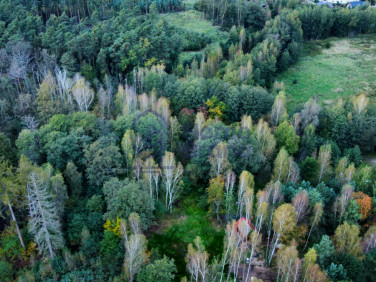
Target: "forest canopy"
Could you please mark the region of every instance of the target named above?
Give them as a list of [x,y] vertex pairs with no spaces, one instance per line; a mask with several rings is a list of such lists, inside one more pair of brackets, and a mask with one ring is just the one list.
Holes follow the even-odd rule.
[[[375,52],[376,10],[370,2],[350,10],[341,4],[331,8],[306,1],[276,0],[265,3],[228,0],[167,0],[133,1],[129,0],[49,1],[0,0],[0,281],[251,281],[374,281],[376,277],[376,171],[375,167],[376,121],[375,84],[369,81],[365,91],[326,100],[318,93],[306,101],[293,104],[283,82],[276,79],[287,70],[294,71],[295,64],[304,57],[319,51],[329,57],[333,38],[374,40],[364,48]],[[358,54],[366,60],[373,55],[365,51]]]

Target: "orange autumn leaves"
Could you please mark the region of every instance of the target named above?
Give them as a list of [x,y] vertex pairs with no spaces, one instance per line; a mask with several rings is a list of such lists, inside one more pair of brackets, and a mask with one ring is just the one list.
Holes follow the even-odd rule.
[[363,220],[368,217],[369,214],[372,209],[372,198],[366,194],[362,192],[354,192],[353,195],[353,197],[357,202],[359,206],[359,211],[362,216],[362,220]]

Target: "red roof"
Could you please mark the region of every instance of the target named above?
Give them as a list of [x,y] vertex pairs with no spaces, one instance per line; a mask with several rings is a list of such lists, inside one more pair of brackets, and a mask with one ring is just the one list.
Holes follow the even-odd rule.
[[241,217],[236,223],[237,230],[238,228],[238,227],[241,221],[246,221],[252,230],[255,230],[255,227],[254,226],[248,218],[248,221],[245,217]]

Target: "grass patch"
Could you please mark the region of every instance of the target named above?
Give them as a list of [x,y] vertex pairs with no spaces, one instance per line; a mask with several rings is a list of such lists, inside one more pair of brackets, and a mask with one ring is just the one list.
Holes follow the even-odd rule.
[[161,18],[162,17],[170,24],[174,26],[179,27],[188,31],[193,32],[204,34],[210,38],[213,42],[221,40],[227,38],[227,33],[219,30],[219,26],[213,26],[211,22],[207,20],[205,20],[203,15],[201,12],[194,10],[189,10],[182,12],[161,14]]
[[[210,45],[207,46],[207,48],[213,48],[218,45],[222,41],[226,41],[228,37],[228,33],[220,30],[218,26],[213,26],[211,21],[205,20],[203,15],[201,12],[194,10],[188,10],[183,12],[161,14],[161,18],[162,17],[171,25],[179,28],[188,33],[202,35],[209,40]],[[193,51],[186,51],[179,54],[179,62],[184,63],[193,61],[192,60],[194,56],[201,57],[204,53],[204,49]],[[187,5],[194,5],[195,0],[191,0],[183,2]]]
[[196,0],[184,0],[183,2],[185,6],[185,9],[188,10],[193,10],[194,8],[194,6],[196,2]]
[[371,36],[361,36],[361,37],[341,39],[336,38],[307,42],[304,44],[303,55],[298,62],[286,71],[280,74],[277,79],[285,83],[288,107],[290,109],[297,105],[305,102],[310,98],[317,96],[320,101],[329,104],[335,99],[340,97],[344,98],[362,93],[366,93],[371,96],[375,94],[376,84],[375,78],[376,70],[376,40]]
[[187,276],[185,258],[187,250],[188,244],[193,242],[196,236],[200,236],[206,248],[206,250],[210,255],[210,260],[221,254],[223,250],[223,245],[224,233],[223,229],[217,229],[210,218],[202,207],[203,198],[196,194],[187,196],[184,201],[180,204],[180,208],[175,211],[175,214],[167,219],[170,224],[159,223],[167,227],[165,229],[155,233],[151,233],[148,237],[148,250],[157,249],[160,255],[165,255],[174,259],[178,270],[178,274],[175,278],[176,281],[180,281],[180,278]]

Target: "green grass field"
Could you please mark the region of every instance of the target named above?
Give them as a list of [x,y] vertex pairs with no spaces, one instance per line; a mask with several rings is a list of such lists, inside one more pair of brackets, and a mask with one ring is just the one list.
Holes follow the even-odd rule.
[[179,27],[188,31],[200,33],[204,34],[210,38],[214,41],[219,41],[226,38],[227,33],[220,30],[218,26],[213,26],[211,22],[207,20],[205,20],[202,13],[194,10],[189,10],[184,12],[161,14],[161,16],[170,24]]
[[363,93],[373,96],[376,92],[376,41],[374,36],[363,36],[361,37],[341,39],[334,38],[310,42],[306,42],[303,49],[303,55],[298,62],[283,73],[278,76],[277,80],[285,83],[288,107],[290,109],[299,104],[303,103],[316,95],[320,101],[326,104],[330,104],[335,99],[339,97],[347,97]]
[[[206,35],[210,39],[212,43],[210,48],[214,48],[220,41],[227,39],[228,33],[221,31],[218,26],[213,26],[211,22],[207,20],[205,20],[202,13],[195,10],[188,10],[183,12],[162,14],[161,15],[168,23],[172,25],[183,29],[187,31]],[[201,51],[190,51],[182,52],[179,56],[179,62],[190,61],[195,56],[203,52]]]

